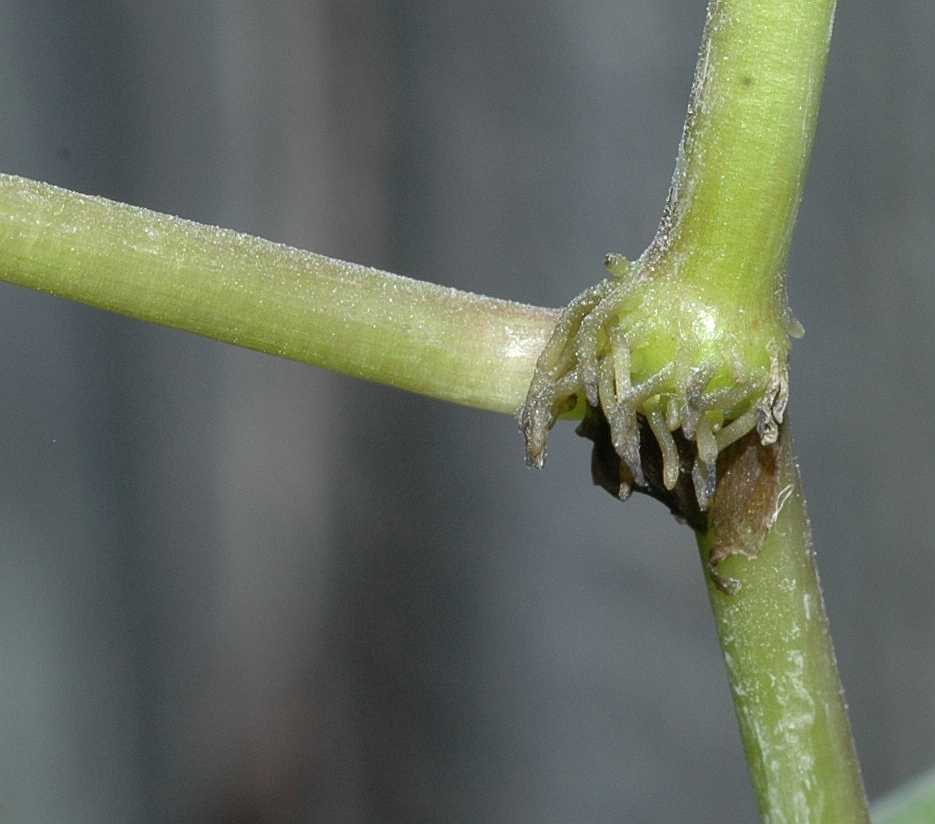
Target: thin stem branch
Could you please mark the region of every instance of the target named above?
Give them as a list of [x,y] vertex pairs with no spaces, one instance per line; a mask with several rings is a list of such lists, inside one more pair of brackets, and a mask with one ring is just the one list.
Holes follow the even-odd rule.
[[537,357],[558,317],[555,311],[475,295],[306,252],[228,230],[203,225],[14,176],[0,175],[0,279],[125,315],[457,403],[512,414],[524,398]]

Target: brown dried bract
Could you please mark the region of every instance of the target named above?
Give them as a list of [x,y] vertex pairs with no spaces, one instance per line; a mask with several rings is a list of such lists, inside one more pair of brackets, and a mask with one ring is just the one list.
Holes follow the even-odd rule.
[[762,445],[755,433],[751,433],[726,449],[719,457],[718,468],[719,481],[715,498],[708,516],[709,529],[713,531],[714,539],[709,564],[715,566],[732,555],[739,554],[753,557],[757,554],[776,516],[779,497],[779,456],[783,446],[781,441],[767,446]]
[[699,532],[713,534],[713,543],[708,560],[708,570],[717,586],[726,592],[735,592],[738,584],[717,574],[717,566],[732,555],[756,556],[774,522],[781,502],[779,483],[780,450],[784,449],[783,426],[776,443],[764,446],[756,432],[751,432],[723,450],[717,460],[717,487],[711,506],[706,512],[699,509],[692,478],[696,454],[695,443],[675,432],[680,466],[678,481],[671,490],[666,489],[663,480],[663,461],[659,446],[646,420],[640,416],[640,455],[644,471],[643,482],[639,483],[613,447],[609,426],[601,409],[589,406],[577,433],[593,442],[591,471],[593,482],[624,501],[633,490],[649,495],[665,504],[676,517]]

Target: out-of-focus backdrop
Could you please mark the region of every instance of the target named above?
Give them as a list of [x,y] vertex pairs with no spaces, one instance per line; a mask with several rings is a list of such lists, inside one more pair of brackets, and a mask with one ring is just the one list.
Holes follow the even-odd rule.
[[[649,500],[618,503],[589,485],[587,444],[562,430],[544,473],[527,471],[513,420],[453,407],[4,286],[0,302],[0,819],[19,822],[613,822],[753,821],[755,811],[692,537]],[[705,9],[702,0],[521,0],[100,2],[0,0],[0,169],[449,285],[535,303],[561,305],[600,275],[604,251],[640,252],[653,231],[671,173]],[[875,797],[935,762],[935,542],[929,522],[935,477],[933,228],[935,217],[933,4],[853,0],[840,7],[814,159],[791,262],[791,302],[809,333],[794,349],[793,417],[837,648],[869,791]]]

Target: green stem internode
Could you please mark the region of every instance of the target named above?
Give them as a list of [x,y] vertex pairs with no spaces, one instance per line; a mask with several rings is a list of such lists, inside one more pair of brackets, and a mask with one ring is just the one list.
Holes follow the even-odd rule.
[[[727,595],[709,578],[709,595],[729,678],[736,715],[761,814],[765,822],[858,823],[868,821],[865,796],[843,696],[811,541],[811,533],[800,481],[789,444],[783,442],[778,450],[774,523],[754,556],[733,555],[718,566],[718,573],[740,584],[735,593]],[[719,538],[716,526],[698,535],[702,559],[706,563]]]
[[777,293],[783,294],[786,260],[812,149],[836,0],[713,0],[710,5],[676,169],[654,249],[683,279],[695,283],[714,303],[735,303],[749,313],[771,314]]
[[205,225],[0,173],[0,279],[118,313],[461,404],[512,414],[522,402],[537,355],[558,317],[555,311],[471,294],[307,252],[229,230]]

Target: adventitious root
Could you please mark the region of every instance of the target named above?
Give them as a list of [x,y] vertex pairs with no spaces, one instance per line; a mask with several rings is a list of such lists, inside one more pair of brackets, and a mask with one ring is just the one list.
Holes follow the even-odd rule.
[[717,481],[716,465],[719,452],[755,429],[764,445],[776,440],[788,399],[786,359],[791,321],[785,323],[786,311],[751,318],[751,312],[713,304],[687,283],[611,254],[605,262],[613,275],[582,293],[567,306],[541,355],[519,418],[528,463],[541,468],[545,457],[549,431],[559,417],[583,402],[602,411],[609,425],[613,446],[621,460],[621,494],[647,484],[640,452],[640,417],[646,421],[662,456],[664,487],[671,491],[679,481],[682,468],[674,434],[678,429],[697,451],[690,477],[700,511],[705,511],[714,497]]

